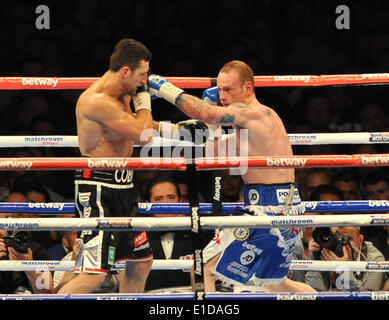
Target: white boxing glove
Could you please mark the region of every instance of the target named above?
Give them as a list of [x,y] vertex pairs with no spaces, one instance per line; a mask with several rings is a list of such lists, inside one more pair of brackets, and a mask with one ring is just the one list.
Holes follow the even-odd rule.
[[144,109],[149,110],[151,113],[151,99],[150,95],[149,88],[147,85],[143,85],[139,87],[138,87],[136,92],[136,96],[134,97],[133,98],[133,103],[135,111],[136,112],[139,110]]
[[150,91],[152,98],[155,97],[160,97],[175,105],[176,105],[177,98],[185,91],[181,89],[172,84],[166,79],[164,77],[157,75],[153,74],[151,75],[150,75],[148,80],[149,80]]

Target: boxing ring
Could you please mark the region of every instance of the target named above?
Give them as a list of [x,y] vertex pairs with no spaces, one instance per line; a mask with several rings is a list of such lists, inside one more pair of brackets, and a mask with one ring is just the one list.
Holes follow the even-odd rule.
[[[302,202],[308,213],[319,213],[332,212],[336,215],[270,216],[239,216],[233,209],[244,204],[240,202],[219,204],[223,219],[215,215],[215,205],[208,203],[198,203],[198,199],[191,199],[190,203],[139,203],[140,213],[146,217],[116,218],[73,218],[65,216],[76,212],[74,203],[0,203],[0,213],[30,213],[42,215],[38,218],[0,218],[0,229],[25,231],[60,230],[89,230],[118,231],[141,230],[192,230],[192,233],[198,233],[203,229],[212,229],[234,227],[269,228],[295,227],[366,226],[389,225],[389,215],[383,213],[389,211],[389,201],[384,200],[354,201],[308,201]],[[148,170],[181,170],[193,175],[200,170],[215,170],[237,168],[241,166],[271,168],[360,167],[389,166],[389,154],[365,154],[343,155],[332,155],[252,157],[184,158],[79,158],[72,157],[50,158],[0,158],[0,171],[17,170],[65,170],[88,169],[110,170],[115,169]],[[319,292],[314,294],[294,293],[243,292],[235,293],[207,293],[198,291],[185,293],[104,294],[80,294],[76,295],[44,294],[32,294],[24,295],[14,294],[0,295],[0,299],[7,300],[204,300],[389,300],[389,292]],[[317,86],[385,84],[389,82],[389,74],[352,74],[348,75],[327,75],[319,76],[309,75],[255,76],[255,86],[269,87],[274,86]],[[53,90],[86,89],[99,78],[1,77],[0,82],[0,90],[32,90],[36,89]],[[357,132],[355,133],[327,133],[287,134],[292,145],[349,144],[389,143],[389,132]],[[324,261],[292,260],[290,270],[304,270],[334,271],[341,266],[349,271],[372,272],[389,272],[389,261],[378,262],[364,261]],[[2,136],[0,140],[0,148],[19,147],[78,147],[77,136]],[[0,261],[0,271],[72,271],[77,261]],[[179,88],[204,89],[216,84],[215,78],[166,77]],[[154,260],[152,270],[188,270],[194,265],[196,271],[196,256],[200,254],[194,251],[194,260]],[[190,143],[160,139],[155,139],[152,145],[157,147],[161,146],[176,145],[190,147]],[[168,219],[146,216],[158,213],[185,214],[185,217],[172,217]],[[349,215],[348,212],[369,213]]]

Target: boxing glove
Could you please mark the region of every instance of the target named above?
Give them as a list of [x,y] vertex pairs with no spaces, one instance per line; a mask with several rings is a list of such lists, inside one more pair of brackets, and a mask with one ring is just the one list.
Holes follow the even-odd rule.
[[176,105],[177,98],[185,91],[181,89],[170,83],[168,80],[161,76],[153,74],[152,73],[149,77],[149,81],[150,91],[152,99],[154,99],[154,97],[160,97],[175,105]]
[[[202,95],[202,100],[207,103],[213,105],[219,105],[220,107],[219,91],[217,87],[218,86],[214,86],[209,88],[205,90],[204,91]],[[210,131],[208,138],[209,140],[213,140],[217,137],[221,137],[221,125],[207,124],[208,127]]]
[[200,121],[194,119],[178,122],[176,125],[170,122],[160,121],[159,124],[159,128],[160,136],[163,138],[178,140],[187,141],[191,142],[197,145],[205,143],[208,138],[209,134],[209,130],[208,125]]
[[217,87],[218,86],[214,86],[205,90],[204,91],[202,95],[202,100],[207,103],[213,105],[220,105],[219,91]]
[[135,97],[133,97],[133,102],[135,113],[139,110],[144,109],[149,110],[151,113],[151,99],[150,95],[149,88],[147,85],[143,85],[137,88]]

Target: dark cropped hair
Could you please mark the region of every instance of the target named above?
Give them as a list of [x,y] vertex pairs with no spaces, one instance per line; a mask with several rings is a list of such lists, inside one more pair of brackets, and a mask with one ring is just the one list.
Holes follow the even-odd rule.
[[343,170],[339,172],[333,176],[332,183],[334,183],[340,181],[348,182],[353,181],[357,183],[358,186],[361,179],[356,171],[352,169],[349,170]]
[[172,184],[175,186],[179,201],[181,197],[179,186],[177,182],[174,177],[168,174],[160,174],[162,175],[158,175],[154,178],[148,182],[145,193],[146,199],[148,201],[150,201],[151,197],[151,191],[154,186],[158,184],[167,182]]
[[363,180],[363,184],[366,188],[367,185],[374,185],[379,183],[380,182],[384,182],[389,185],[389,181],[386,169],[379,169],[376,171],[374,171],[370,174],[366,176]]
[[337,196],[341,200],[343,200],[343,195],[341,191],[337,188],[331,185],[323,184],[324,185],[320,185],[314,188],[308,200],[311,201],[319,201],[321,195],[324,194],[331,194]]
[[14,192],[18,192],[24,194],[26,197],[29,192],[34,191],[39,193],[43,195],[45,199],[45,202],[51,202],[51,198],[49,192],[40,184],[35,182],[23,181],[23,179],[17,179],[14,184],[12,190]]
[[113,71],[118,71],[121,67],[127,66],[131,68],[131,70],[135,70],[140,66],[140,60],[151,61],[152,56],[151,52],[147,49],[145,45],[138,41],[133,39],[123,39],[115,45],[113,52],[110,57],[109,65],[109,69]]

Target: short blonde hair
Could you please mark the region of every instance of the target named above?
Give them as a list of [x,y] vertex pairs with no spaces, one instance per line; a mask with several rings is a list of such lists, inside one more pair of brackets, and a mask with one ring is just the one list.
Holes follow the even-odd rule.
[[248,81],[252,83],[254,87],[254,75],[253,71],[250,66],[248,66],[245,62],[237,60],[233,60],[229,62],[223,65],[223,66],[220,70],[220,72],[228,72],[231,70],[236,70],[239,74],[240,80],[242,85]]

